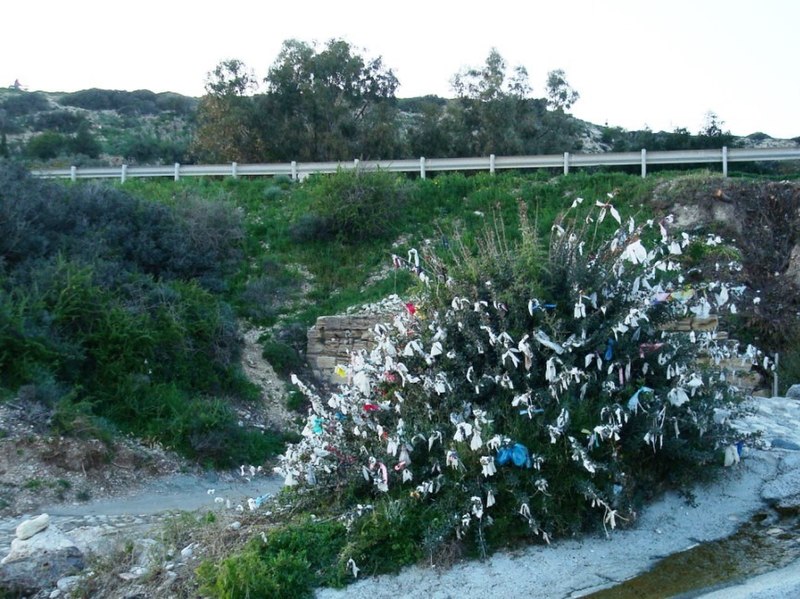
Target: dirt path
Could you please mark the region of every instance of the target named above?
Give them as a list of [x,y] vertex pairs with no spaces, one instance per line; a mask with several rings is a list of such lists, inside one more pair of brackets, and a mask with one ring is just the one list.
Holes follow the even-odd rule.
[[271,476],[257,476],[249,480],[237,474],[208,473],[204,474],[176,474],[151,480],[131,494],[95,500],[83,503],[64,503],[42,506],[32,513],[0,519],[0,556],[7,553],[17,525],[24,520],[42,513],[50,514],[52,524],[67,533],[74,533],[76,544],[83,549],[98,549],[106,546],[116,538],[141,532],[165,520],[169,515],[179,511],[209,511],[247,509],[247,499],[276,493],[283,484],[282,478]]

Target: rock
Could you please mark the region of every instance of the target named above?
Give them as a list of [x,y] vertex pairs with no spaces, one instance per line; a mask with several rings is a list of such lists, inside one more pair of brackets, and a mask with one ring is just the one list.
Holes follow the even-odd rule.
[[772,480],[765,483],[761,491],[762,500],[763,499],[778,509],[787,510],[791,510],[800,509],[800,464],[800,460],[796,459],[797,454],[790,454],[792,458],[782,460],[779,469],[778,475]]
[[12,541],[10,552],[0,563],[0,588],[8,589],[21,593],[30,593],[55,586],[60,579],[78,573],[86,567],[83,554],[66,535],[56,527],[52,526],[27,539],[16,538]]
[[795,384],[790,387],[786,393],[786,397],[797,400],[800,399],[800,384]]
[[159,551],[160,545],[156,540],[149,538],[140,538],[133,541],[132,556],[132,563],[144,567],[152,566],[154,562],[160,561]]
[[776,437],[771,442],[770,447],[779,449],[783,449],[795,451],[800,451],[800,447],[797,443]]
[[16,538],[22,540],[28,539],[48,527],[50,523],[50,518],[48,514],[41,514],[35,518],[21,522],[16,529]]
[[181,556],[186,559],[191,558],[193,555],[193,551],[195,544],[193,543],[183,548],[180,552]]
[[228,525],[228,529],[234,530],[238,530],[242,527],[241,522],[237,521],[235,521]]
[[63,592],[68,592],[81,580],[81,576],[68,576],[60,579],[56,582],[57,589]]
[[159,587],[159,596],[166,596],[167,592],[177,579],[177,574],[174,572],[166,572],[163,583]]

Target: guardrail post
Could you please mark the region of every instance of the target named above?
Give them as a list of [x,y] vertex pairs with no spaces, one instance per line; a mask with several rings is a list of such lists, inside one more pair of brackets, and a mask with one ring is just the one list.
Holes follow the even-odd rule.
[[127,174],[127,166],[128,165],[124,164],[121,167],[121,177],[120,181],[121,183],[125,183]]
[[495,154],[490,154],[489,161],[489,166],[490,174],[494,175],[495,173],[495,158],[496,160]]
[[728,150],[727,146],[722,146],[722,167],[723,177],[728,177]]
[[646,162],[646,155],[647,151],[643,148],[641,151],[641,178],[645,178],[647,173]]
[[291,161],[291,180],[296,181],[298,176],[297,173],[297,162],[295,161]]
[[238,178],[237,177],[237,166],[238,168],[237,162],[232,162],[231,165],[231,174],[234,179]]
[[176,162],[174,165],[174,181],[179,181],[180,177],[180,164]]
[[357,158],[353,160],[354,170],[358,174],[360,160]]
[[425,169],[426,162],[424,157],[420,157],[420,176],[421,180],[426,178],[426,167]]
[[564,175],[568,175],[569,173],[569,152],[564,152],[563,163],[563,171]]
[[73,166],[70,167],[70,181],[75,182],[77,178],[77,167],[73,165]]

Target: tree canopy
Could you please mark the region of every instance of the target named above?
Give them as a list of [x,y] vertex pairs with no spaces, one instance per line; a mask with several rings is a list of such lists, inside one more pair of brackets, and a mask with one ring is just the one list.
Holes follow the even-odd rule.
[[388,159],[417,156],[452,156],[557,152],[578,149],[577,129],[572,119],[563,113],[578,97],[563,81],[569,92],[557,112],[547,111],[548,101],[533,98],[526,68],[522,66],[509,67],[496,49],[491,50],[483,66],[465,68],[453,76],[451,84],[457,98],[448,100],[431,97],[419,99],[414,110],[404,111],[395,95],[400,83],[391,68],[386,67],[381,57],[368,58],[344,39],[331,39],[322,46],[294,39],[286,41],[263,81],[266,90],[256,94],[257,81],[240,60],[224,60],[207,76],[206,95],[201,101],[198,114],[198,129],[194,152],[201,159],[219,161],[323,161],[360,159]]

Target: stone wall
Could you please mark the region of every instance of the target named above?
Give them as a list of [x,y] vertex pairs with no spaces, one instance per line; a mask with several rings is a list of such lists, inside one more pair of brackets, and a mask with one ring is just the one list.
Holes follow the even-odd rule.
[[314,326],[309,329],[307,337],[307,361],[315,376],[324,382],[333,383],[340,383],[344,380],[335,374],[334,370],[337,364],[345,365],[349,363],[351,353],[364,349],[370,349],[373,338],[372,330],[375,324],[385,322],[391,318],[384,314],[372,314],[368,315],[344,315],[319,317]]

